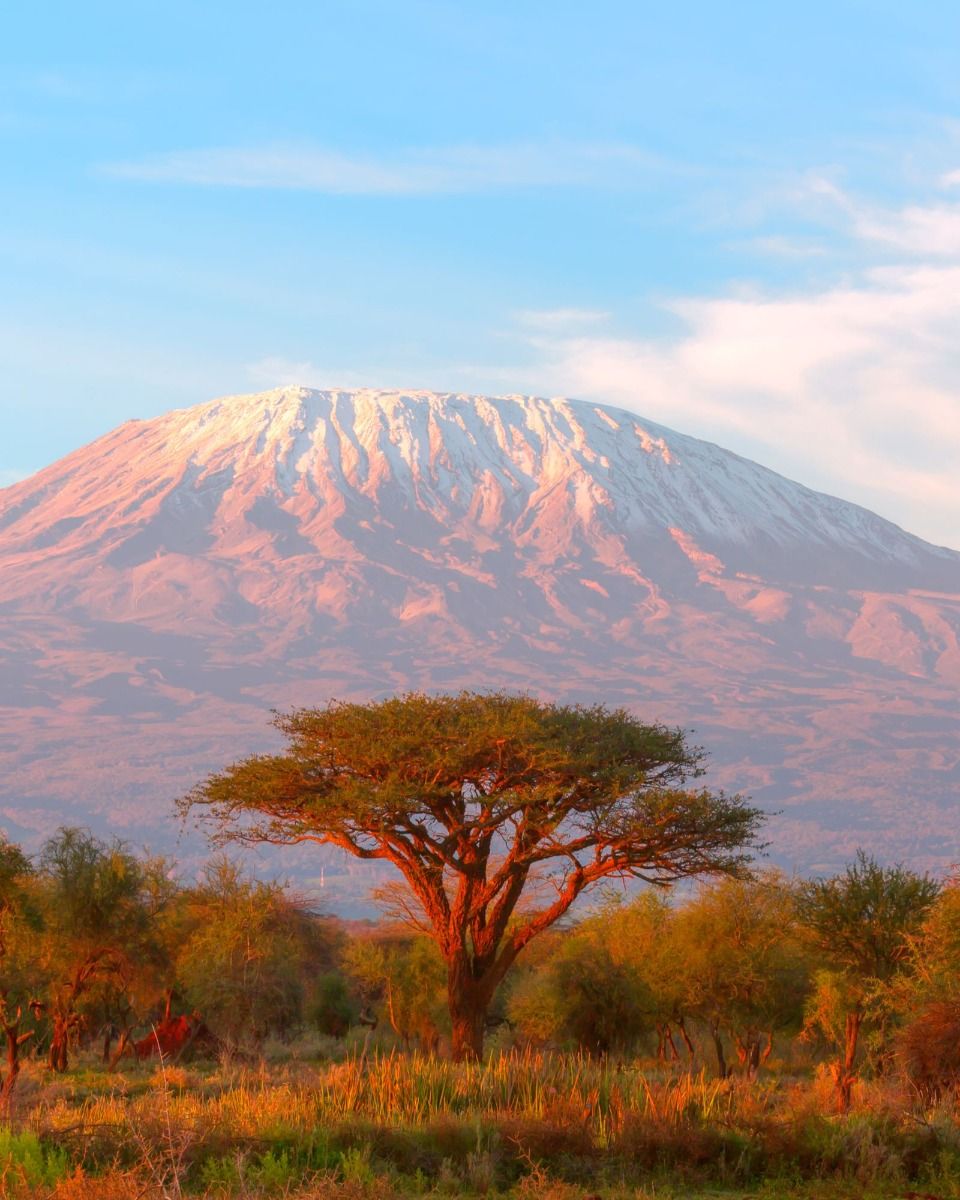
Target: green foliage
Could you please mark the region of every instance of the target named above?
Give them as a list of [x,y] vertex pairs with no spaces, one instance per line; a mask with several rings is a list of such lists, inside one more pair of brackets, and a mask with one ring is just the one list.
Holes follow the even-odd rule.
[[[413,693],[370,704],[334,702],[321,709],[296,710],[275,719],[288,741],[286,754],[251,757],[205,780],[184,799],[181,808],[213,820],[220,840],[282,844],[308,840],[334,844],[362,859],[386,859],[399,869],[409,889],[408,913],[414,922],[431,933],[447,965],[447,986],[455,1054],[474,1058],[482,1052],[484,1020],[495,991],[522,950],[561,917],[586,889],[604,880],[634,878],[663,883],[703,873],[739,873],[750,860],[762,814],[739,798],[688,787],[702,772],[702,752],[687,745],[683,731],[640,722],[623,709],[548,704],[526,695],[462,693],[440,697]],[[553,885],[552,900],[525,913],[520,903],[533,877]]]
[[340,1157],[339,1172],[344,1181],[353,1183],[363,1186],[369,1186],[376,1181],[376,1172],[371,1160],[372,1156],[371,1148],[369,1144],[350,1148],[343,1151]]
[[34,968],[36,938],[41,926],[41,918],[32,886],[33,867],[19,847],[0,835],[0,1015],[12,1017],[17,1007],[26,1004],[32,980],[36,974]]
[[817,953],[836,969],[846,971],[866,983],[890,980],[909,954],[909,938],[918,931],[926,914],[940,893],[940,884],[927,876],[919,875],[900,866],[884,867],[860,850],[856,859],[844,872],[831,878],[805,882],[797,892],[800,918],[807,936]]
[[778,873],[770,872],[751,879],[727,879],[705,887],[678,912],[672,930],[675,966],[683,982],[682,1009],[702,1019],[718,1037],[722,1029],[733,1039],[738,1056],[749,1072],[755,1072],[776,1031],[800,1027],[805,996],[809,990],[810,963],[800,943],[794,890]]
[[663,970],[672,914],[664,898],[650,891],[628,904],[615,894],[607,898],[599,911],[554,939],[547,958],[530,965],[510,993],[507,1012],[523,1037],[536,1042],[578,1047],[591,1052],[623,1051],[638,1045],[658,1022],[673,1020],[678,1006],[670,975]]
[[435,1050],[440,1029],[445,1025],[445,998],[446,972],[435,942],[426,936],[402,933],[376,938],[359,938],[350,943],[343,954],[342,967],[357,985],[366,1002],[379,1001],[391,1028],[408,1046],[414,1039],[422,1050]]
[[907,938],[905,962],[909,969],[909,985],[905,1001],[908,1006],[921,1002],[960,1000],[960,885],[955,882],[944,888],[927,910],[920,928]]
[[884,867],[859,850],[856,861],[836,877],[803,883],[798,892],[798,910],[805,937],[823,964],[808,1014],[807,1032],[821,1034],[839,1053],[833,1069],[840,1111],[847,1111],[857,1073],[862,1031],[866,1031],[869,1052],[878,1069],[885,1069],[892,1050],[891,1028],[897,1016],[898,979],[925,918],[941,891],[938,882],[898,866]]
[[319,976],[312,988],[306,1014],[308,1022],[322,1034],[333,1037],[343,1038],[357,1017],[358,1010],[344,976],[337,971],[328,971]]
[[[463,692],[449,697],[412,693],[369,705],[334,701],[324,709],[294,710],[275,719],[290,744],[284,755],[253,757],[209,778],[182,801],[184,812],[195,808],[217,820],[222,838],[284,842],[307,836],[348,839],[357,849],[375,851],[383,845],[382,833],[407,831],[410,819],[444,826],[446,813],[464,819],[469,796],[485,800],[485,824],[492,828],[522,811],[553,832],[562,818],[591,814],[602,819],[606,833],[649,841],[658,821],[672,823],[674,835],[694,835],[681,871],[742,867],[762,815],[738,799],[678,790],[701,773],[702,752],[687,746],[683,731],[640,722],[624,710],[546,704],[528,696]],[[656,863],[648,857],[642,865],[657,874]],[[663,862],[661,872],[673,875],[672,863]]]
[[309,914],[292,900],[280,886],[246,879],[238,867],[221,857],[206,869],[201,884],[189,894],[191,931],[177,956],[178,977],[188,1004],[198,1010],[217,1034],[231,1047],[261,1043],[270,1032],[286,1033],[301,1020],[304,997],[303,965],[307,955],[311,929]]
[[137,859],[121,841],[104,842],[83,829],[63,828],[42,847],[36,872],[29,879],[30,904],[36,914],[34,935],[23,939],[22,955],[30,961],[29,971],[34,980],[33,994],[46,997],[46,1011],[52,1027],[50,1065],[59,1071],[65,1069],[68,1043],[75,1041],[83,1025],[100,1025],[106,1020],[123,1020],[131,1012],[133,991],[138,988],[152,995],[160,985],[159,978],[169,967],[160,936],[159,914],[175,893],[175,885],[164,877],[164,864]]
[[24,1130],[15,1132],[8,1126],[0,1124],[0,1195],[14,1194],[18,1185],[53,1187],[70,1172],[69,1157],[64,1149],[42,1144],[34,1132]]

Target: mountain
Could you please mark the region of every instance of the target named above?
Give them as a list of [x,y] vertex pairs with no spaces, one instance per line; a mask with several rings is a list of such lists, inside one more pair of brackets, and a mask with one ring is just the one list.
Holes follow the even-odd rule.
[[[13,836],[31,842],[64,821],[91,824],[161,848],[174,843],[171,801],[211,768],[275,744],[269,710],[415,688],[507,687],[554,698],[623,704],[644,716],[690,727],[711,755],[710,782],[747,792],[776,815],[768,830],[775,860],[804,869],[834,867],[861,845],[885,857],[939,869],[960,858],[956,802],[960,777],[960,554],[925,543],[858,506],[809,490],[741,457],[618,409],[569,400],[288,388],[215,401],[146,421],[132,421],[0,494],[0,815]],[[319,860],[314,850],[293,869],[309,872]]]

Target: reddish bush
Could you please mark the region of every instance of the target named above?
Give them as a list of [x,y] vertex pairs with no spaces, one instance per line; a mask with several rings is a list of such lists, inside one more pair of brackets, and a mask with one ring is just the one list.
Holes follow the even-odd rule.
[[164,1059],[171,1058],[176,1059],[188,1048],[215,1048],[214,1044],[216,1040],[197,1014],[189,1016],[170,1017],[161,1022],[145,1037],[134,1043],[134,1051],[137,1059],[142,1060],[160,1054]]
[[946,1090],[957,1087],[960,1082],[960,1000],[932,1002],[903,1030],[900,1041],[900,1051],[907,1078],[926,1099],[936,1098]]

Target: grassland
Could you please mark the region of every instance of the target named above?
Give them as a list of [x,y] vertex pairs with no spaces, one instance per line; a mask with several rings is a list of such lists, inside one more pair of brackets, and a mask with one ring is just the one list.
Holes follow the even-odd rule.
[[774,1072],[757,1082],[712,1079],[709,1073],[667,1073],[649,1061],[600,1061],[574,1055],[495,1053],[481,1066],[410,1055],[349,1052],[338,1061],[322,1059],[317,1045],[301,1043],[257,1065],[138,1066],[111,1075],[90,1059],[56,1079],[38,1064],[26,1064],[9,1124],[0,1130],[1,1194],[11,1200],[157,1200],[169,1197],[328,1197],[332,1200],[388,1200],[393,1196],[512,1195],[524,1200],[577,1200],[582,1197],[800,1197],[809,1200],[855,1197],[960,1197],[960,1127],[954,1099],[923,1108],[896,1080],[861,1085],[850,1115],[831,1115],[832,1085],[827,1077]]

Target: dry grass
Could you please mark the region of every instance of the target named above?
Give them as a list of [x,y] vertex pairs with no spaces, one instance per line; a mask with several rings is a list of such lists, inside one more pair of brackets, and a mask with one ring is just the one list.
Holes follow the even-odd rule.
[[931,1107],[897,1080],[861,1085],[848,1118],[833,1116],[829,1079],[714,1080],[708,1073],[667,1074],[640,1063],[611,1063],[574,1055],[509,1053],[480,1064],[459,1065],[421,1056],[376,1055],[323,1064],[295,1060],[256,1069],[229,1066],[210,1071],[142,1068],[111,1076],[91,1067],[55,1081],[33,1063],[26,1072],[15,1119],[50,1159],[21,1166],[8,1154],[7,1180],[0,1193],[15,1200],[178,1199],[185,1195],[387,1200],[394,1195],[481,1195],[510,1192],[524,1200],[570,1200],[596,1194],[662,1198],[701,1194],[704,1187],[761,1189],[766,1177],[780,1181],[766,1196],[903,1196],[912,1191],[952,1200],[960,1195],[960,1111],[952,1094]]

